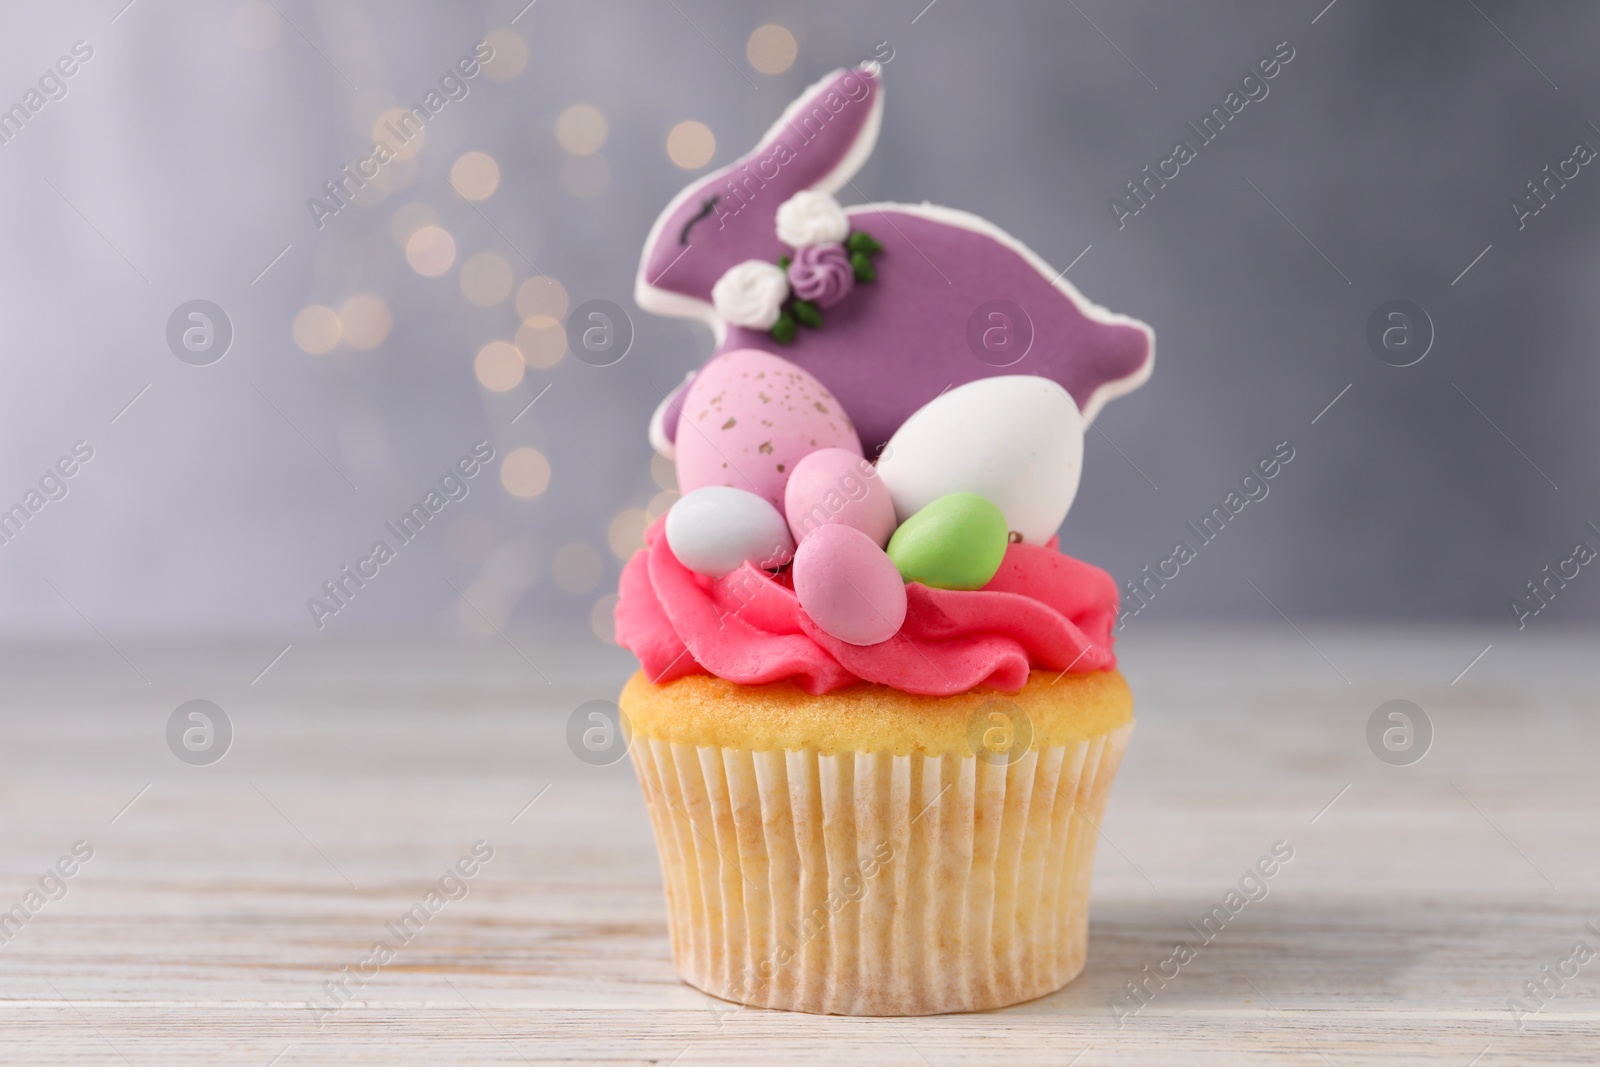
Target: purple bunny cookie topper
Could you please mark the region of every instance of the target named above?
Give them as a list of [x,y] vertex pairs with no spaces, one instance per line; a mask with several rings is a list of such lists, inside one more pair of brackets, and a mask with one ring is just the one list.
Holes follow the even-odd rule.
[[[1058,382],[1077,403],[1087,424],[1107,401],[1141,385],[1152,372],[1154,335],[1146,324],[1095,305],[1020,241],[978,216],[929,204],[869,204],[840,209],[831,195],[847,185],[873,150],[882,119],[883,90],[877,69],[835,70],[796,99],[750,153],[682,190],[659,216],[648,237],[636,281],[636,301],[646,311],[707,320],[717,337],[716,354],[738,349],[761,349],[793,362],[819,380],[843,406],[872,457],[913,413],[950,387],[1002,374],[1039,376]],[[826,325],[776,338],[772,327],[792,297],[827,309]],[[657,411],[650,434],[657,448],[670,456],[686,381]],[[875,247],[867,274],[851,269],[851,252],[841,244],[853,233],[870,234]],[[1000,359],[983,349],[992,327],[1023,352]]]

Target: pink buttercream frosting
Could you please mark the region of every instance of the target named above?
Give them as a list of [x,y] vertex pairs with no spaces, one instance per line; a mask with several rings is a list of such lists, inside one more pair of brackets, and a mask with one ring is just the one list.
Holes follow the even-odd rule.
[[1046,545],[1010,544],[999,572],[980,590],[941,590],[911,582],[905,623],[897,636],[874,646],[856,646],[839,641],[818,628],[801,607],[785,575],[774,575],[748,564],[719,580],[689,572],[672,554],[659,520],[646,532],[645,545],[623,569],[615,617],[617,642],[637,655],[649,680],[662,684],[691,674],[710,674],[739,684],[758,685],[789,679],[810,694],[822,694],[861,681],[883,684],[912,694],[950,696],[982,685],[1013,693],[1023,687],[1032,669],[1086,673],[1115,666],[1111,632],[1117,616],[1118,592],[1109,573],[1059,552],[1055,538]]

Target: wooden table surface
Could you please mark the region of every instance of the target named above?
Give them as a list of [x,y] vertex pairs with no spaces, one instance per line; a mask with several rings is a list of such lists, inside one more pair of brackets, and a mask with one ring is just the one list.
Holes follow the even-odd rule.
[[[1087,971],[1063,992],[1006,1011],[919,1019],[848,1019],[737,1009],[680,984],[670,967],[660,877],[642,800],[629,763],[588,767],[567,748],[567,716],[583,701],[611,696],[631,666],[625,654],[536,639],[470,646],[298,644],[252,685],[279,647],[31,649],[0,653],[0,911],[23,903],[43,879],[52,896],[0,946],[0,1062],[156,1064],[645,1063],[1144,1064],[1588,1064],[1600,1059],[1600,959],[1556,979],[1580,940],[1599,951],[1600,813],[1600,668],[1595,633],[1269,629],[1130,632],[1121,646],[1140,721],[1102,828]],[[1128,982],[1160,969],[1178,941],[1280,840],[1294,858],[1135,1015],[1117,1018]],[[216,701],[235,729],[227,757],[207,767],[179,762],[164,737],[172,709],[193,697]],[[365,965],[375,942],[480,840],[494,855],[386,965]],[[1385,764],[1367,746],[1368,716],[1395,697],[1421,705],[1436,734],[1426,758],[1408,767]],[[307,1005],[347,966],[366,974],[342,1009],[320,1015]],[[43,878],[80,840],[94,853],[65,880]],[[1553,992],[1535,1001],[1523,987],[1543,979]]]

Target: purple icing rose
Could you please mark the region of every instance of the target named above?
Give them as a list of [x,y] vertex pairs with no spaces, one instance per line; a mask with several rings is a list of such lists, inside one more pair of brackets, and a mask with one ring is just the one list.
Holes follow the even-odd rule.
[[788,278],[795,298],[813,302],[820,308],[827,308],[837,303],[849,294],[855,283],[855,275],[848,254],[842,245],[837,243],[804,246],[796,250],[788,269]]

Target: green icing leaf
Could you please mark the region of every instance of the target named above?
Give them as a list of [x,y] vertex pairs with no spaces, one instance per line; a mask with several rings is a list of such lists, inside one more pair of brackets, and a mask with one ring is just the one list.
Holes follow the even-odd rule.
[[784,270],[787,271],[792,261],[790,256],[785,255],[780,257],[777,264]]
[[869,256],[881,251],[883,246],[870,235],[861,231],[857,231],[849,235],[846,244],[847,249],[852,253],[861,253]]
[[793,315],[801,324],[814,329],[821,328],[823,321],[820,310],[814,302],[796,299],[792,305]]
[[874,281],[876,276],[875,270],[867,253],[861,252],[854,252],[849,259],[857,282],[864,283],[870,283]]
[[798,332],[795,317],[785,310],[771,329],[771,334],[775,340],[782,344],[789,344],[794,340]]

